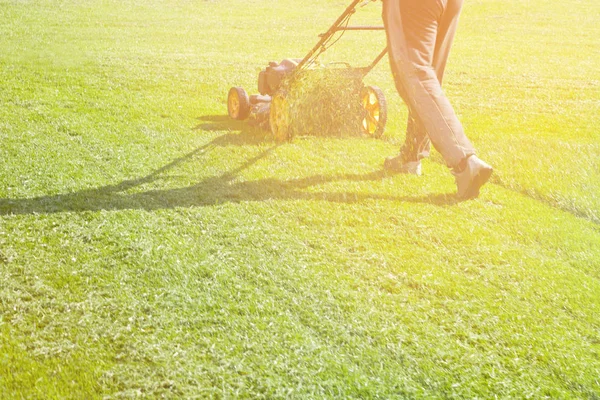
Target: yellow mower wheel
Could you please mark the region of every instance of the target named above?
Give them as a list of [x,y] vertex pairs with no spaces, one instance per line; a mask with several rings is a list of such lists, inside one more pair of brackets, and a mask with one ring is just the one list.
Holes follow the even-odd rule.
[[229,116],[233,119],[240,120],[245,120],[249,116],[251,107],[249,97],[247,93],[243,88],[239,87],[232,87],[229,91],[227,100],[228,112]]
[[363,110],[363,118],[361,122],[361,130],[364,135],[369,137],[378,138],[383,134],[387,119],[387,103],[382,90],[375,86],[365,86],[361,92],[361,102]]

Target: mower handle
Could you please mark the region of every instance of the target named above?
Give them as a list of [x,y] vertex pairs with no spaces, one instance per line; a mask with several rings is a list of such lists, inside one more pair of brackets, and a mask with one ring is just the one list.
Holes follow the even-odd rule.
[[340,25],[348,15],[354,13],[357,5],[364,0],[353,0],[352,2],[346,9],[342,14],[333,24],[321,37],[317,44],[313,47],[297,66],[297,70],[301,70],[306,64],[309,60],[323,45],[333,34],[339,30]]

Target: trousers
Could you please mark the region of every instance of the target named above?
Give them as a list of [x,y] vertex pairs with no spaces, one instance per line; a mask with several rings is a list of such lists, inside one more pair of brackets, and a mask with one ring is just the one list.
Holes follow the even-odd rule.
[[463,128],[441,86],[448,58],[457,27],[463,0],[383,0],[383,20],[386,31],[390,63],[396,87],[409,110],[406,139],[401,151],[403,162],[416,161],[429,155],[430,142],[442,156],[449,167],[456,167],[465,159],[475,153],[475,149],[465,134]]

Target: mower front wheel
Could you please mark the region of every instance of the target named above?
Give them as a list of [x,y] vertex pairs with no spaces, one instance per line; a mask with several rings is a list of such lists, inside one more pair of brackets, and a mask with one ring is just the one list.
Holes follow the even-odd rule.
[[384,94],[381,89],[376,86],[365,86],[361,92],[361,101],[363,112],[361,124],[361,130],[364,135],[370,137],[377,138],[381,137],[384,131],[387,119],[387,103]]
[[273,95],[270,106],[269,122],[271,131],[276,141],[282,142],[291,138],[290,126],[289,107],[286,91],[280,90]]
[[249,116],[251,108],[249,97],[247,93],[243,88],[239,87],[233,87],[229,90],[227,102],[228,108],[228,113],[231,118],[237,120],[245,120]]

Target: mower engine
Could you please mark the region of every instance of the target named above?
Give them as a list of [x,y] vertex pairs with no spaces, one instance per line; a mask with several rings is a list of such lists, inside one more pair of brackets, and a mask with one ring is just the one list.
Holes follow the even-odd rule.
[[292,73],[302,59],[284,59],[281,63],[271,62],[267,68],[259,73],[258,84],[258,89],[260,94],[263,95],[273,96],[280,87],[283,80]]

